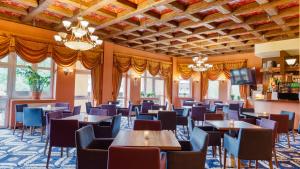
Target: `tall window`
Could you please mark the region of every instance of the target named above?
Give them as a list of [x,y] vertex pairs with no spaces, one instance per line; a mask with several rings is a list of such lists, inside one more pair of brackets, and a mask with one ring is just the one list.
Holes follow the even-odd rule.
[[147,71],[145,71],[141,78],[141,97],[144,98],[153,98],[154,100],[155,101],[160,104],[164,104],[165,100],[165,99],[164,80],[161,77],[157,76],[153,76]]
[[[18,70],[25,69],[26,66],[30,66],[40,74],[44,76],[48,76],[51,77],[50,84],[50,85],[44,88],[42,93],[42,97],[46,98],[50,98],[52,97],[53,81],[53,76],[54,64],[51,58],[48,58],[41,62],[37,64],[32,64],[27,62],[23,60],[18,56],[16,56],[16,66],[15,73]],[[26,82],[25,78],[17,73],[16,73],[15,84],[14,96],[18,98],[20,97],[23,98],[30,97],[31,93],[30,87],[29,86]]]
[[228,89],[229,93],[229,98],[232,100],[239,100],[240,96],[240,92],[239,85],[231,85],[230,80],[228,80],[228,83],[227,83],[229,87]]
[[126,91],[126,85],[127,87],[126,82],[126,75],[123,75],[120,88],[119,92],[118,99],[119,102],[121,107],[125,107],[125,103]]
[[8,98],[8,79],[9,71],[8,56],[4,57],[5,58],[0,59],[0,127],[2,127],[6,126],[6,114],[5,114],[7,106]]
[[213,81],[209,80],[208,83],[208,99],[219,99],[219,82],[221,82],[217,80]]
[[178,96],[181,97],[192,97],[191,92],[191,80],[181,80],[183,79],[179,80],[178,89]]
[[75,96],[74,105],[76,106],[80,105],[81,106],[81,110],[84,111],[86,110],[85,103],[91,101],[91,74],[90,70],[84,68],[82,64],[78,61],[76,62],[75,79]]

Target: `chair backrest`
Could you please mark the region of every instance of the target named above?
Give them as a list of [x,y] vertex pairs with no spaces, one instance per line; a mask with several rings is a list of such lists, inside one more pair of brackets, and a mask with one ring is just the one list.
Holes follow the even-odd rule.
[[107,116],[108,114],[108,110],[106,109],[95,108],[97,107],[93,108],[91,108],[89,114],[90,115],[98,115]]
[[239,102],[239,107],[240,109],[244,107],[244,102],[242,101]]
[[166,110],[166,106],[164,105],[152,105],[151,108],[153,110],[158,110],[163,109],[161,110]]
[[63,118],[63,112],[61,111],[52,111],[54,112],[50,112],[46,113],[46,127],[47,135],[51,134],[50,133],[50,128],[51,122],[50,124],[52,118],[53,119],[59,119]]
[[242,108],[240,109],[241,113],[247,112],[248,113],[254,113],[255,111],[255,109],[253,108]]
[[269,117],[270,120],[273,120],[277,122],[277,133],[287,133],[289,130],[289,116],[284,114],[270,114]]
[[190,142],[192,147],[192,151],[195,151],[200,153],[199,156],[201,160],[196,161],[203,167],[200,168],[205,168],[205,164],[207,151],[208,143],[208,133],[202,130],[197,127],[195,127],[192,132],[191,135]]
[[159,111],[158,114],[158,120],[162,121],[161,122],[162,128],[162,130],[176,130],[176,112],[174,111]]
[[223,103],[223,101],[214,100],[216,101],[212,102],[215,104],[216,103]]
[[205,113],[204,117],[206,121],[207,120],[224,120],[224,115],[222,114],[218,114],[220,113],[216,114],[218,113]]
[[193,106],[194,102],[194,100],[192,99],[188,99],[190,100],[184,100],[182,105],[185,106]]
[[23,120],[23,124],[26,126],[43,126],[43,110],[40,108],[31,108],[25,107],[24,109]]
[[239,112],[236,110],[228,110],[228,119],[234,120],[238,120],[241,118],[239,116]]
[[276,139],[277,135],[277,122],[269,119],[262,118],[260,121],[260,122],[259,126],[263,128],[270,129],[273,131],[273,136],[272,134],[273,140],[273,146],[275,146]]
[[69,120],[55,119],[51,119],[50,132],[50,144],[51,146],[66,147],[75,147],[75,133],[79,128],[79,124],[77,120]]
[[216,112],[217,107],[218,106],[214,104],[210,104],[209,108],[210,112]]
[[194,106],[196,107],[192,107],[191,112],[191,116],[194,121],[204,121],[204,115],[206,112],[206,107],[204,106]]
[[111,105],[107,104],[103,104],[102,106],[101,104],[101,109],[107,109],[108,113],[109,116],[113,116],[117,114],[117,112],[116,105],[112,104]]
[[80,104],[79,106],[74,106],[73,111],[73,115],[77,115],[80,114],[81,108]]
[[92,103],[91,102],[87,102],[85,103],[86,109],[86,113],[89,114],[90,110],[91,106],[92,108]]
[[238,150],[238,157],[241,159],[262,160],[270,160],[272,157],[272,149],[273,145],[272,144],[272,139],[273,134],[271,129],[240,129],[238,137],[238,145],[236,145]]
[[162,129],[161,122],[162,121],[156,120],[136,120],[135,119],[134,124],[133,130],[147,130],[160,131]]
[[22,112],[25,110],[22,110],[26,107],[28,107],[28,104],[16,104],[15,107],[15,111],[18,112]]
[[292,112],[283,110],[279,113],[282,114],[290,116],[289,117],[289,130],[292,130],[294,127],[295,116],[295,112]]
[[88,147],[95,139],[94,131],[92,126],[90,125],[86,125],[88,126],[85,126],[81,128],[76,131],[76,146],[78,150],[84,149]]
[[143,103],[150,103],[154,104],[154,101],[152,100],[143,100],[142,104]]
[[156,169],[160,169],[160,150],[157,148],[148,148],[128,147],[110,147],[109,150],[108,169]]
[[232,110],[239,111],[240,107],[239,103],[232,103],[230,104],[229,105],[229,110]]
[[120,130],[121,125],[121,121],[122,115],[120,114],[116,115],[115,115],[112,120],[112,134],[113,138],[116,137]]
[[55,107],[66,107],[69,111],[70,107],[70,104],[66,102],[57,102],[59,103],[55,103]]
[[149,111],[154,104],[153,102],[143,102],[142,105],[141,109],[142,113],[145,113],[143,114],[148,113],[148,109]]

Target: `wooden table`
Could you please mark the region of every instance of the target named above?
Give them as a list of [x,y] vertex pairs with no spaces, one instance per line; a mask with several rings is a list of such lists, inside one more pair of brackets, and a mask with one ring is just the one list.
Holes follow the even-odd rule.
[[80,122],[78,123],[91,124],[97,124],[104,121],[110,120],[113,117],[111,116],[106,116],[92,115],[81,114],[72,116],[70,116],[62,119],[69,120],[77,120]]
[[255,112],[255,113],[248,112],[244,112],[241,114],[248,116],[258,118],[268,118],[270,114],[271,113],[259,113]]
[[59,111],[68,110],[68,108],[66,107],[55,107],[49,106],[51,107],[47,106],[44,106],[46,107],[39,107],[37,108],[42,108],[44,112],[45,111],[48,111],[46,112],[53,111]]
[[116,146],[137,147],[157,147],[164,151],[170,151],[181,150],[181,147],[175,135],[172,131],[162,130],[163,131],[158,131],[138,130],[140,131],[134,130],[121,130],[116,137],[111,145],[112,146]]
[[[223,120],[207,120],[205,122],[211,125],[217,129],[221,131],[235,130],[244,129],[257,129],[262,127],[260,127],[243,121],[239,121]],[[232,122],[234,123],[231,123]]]

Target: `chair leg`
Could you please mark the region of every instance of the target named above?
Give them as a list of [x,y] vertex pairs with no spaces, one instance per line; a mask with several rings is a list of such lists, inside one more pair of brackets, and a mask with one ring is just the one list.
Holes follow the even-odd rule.
[[44,130],[42,126],[41,129],[41,143],[43,139],[43,132]]
[[272,160],[273,159],[269,160],[269,169],[273,169],[273,165]]
[[48,168],[51,155],[52,147],[52,145],[49,146],[49,147],[47,160],[46,167],[47,168]]
[[48,136],[46,139],[46,141],[44,151],[44,155],[46,155],[46,151],[48,146],[49,140]]
[[220,166],[222,166],[222,153],[221,146],[218,146],[219,152]]
[[255,160],[255,169],[258,169],[258,160]]
[[212,151],[214,159],[216,156],[216,147],[214,146],[212,146]]
[[239,158],[237,159],[238,167],[236,168],[241,169],[241,160]]
[[188,139],[190,137],[189,134],[189,128],[187,124],[186,129],[187,129]]
[[286,135],[287,135],[288,146],[290,149],[290,144],[289,133],[287,131]]
[[67,146],[66,151],[67,157],[69,157],[69,148]]
[[24,130],[25,130],[25,126],[23,125],[22,129],[21,140],[23,140]]
[[295,143],[295,132],[293,128],[292,131],[293,140]]
[[273,152],[275,160],[276,167],[279,168],[277,157],[276,148],[274,146],[273,151]]
[[61,157],[63,157],[63,147],[61,147]]
[[223,165],[223,169],[226,169],[226,160],[227,152],[225,148],[224,150],[224,155],[223,160],[224,158]]
[[13,136],[15,133],[17,122],[15,121],[14,125]]
[[248,165],[249,168],[251,168],[251,160],[249,160]]

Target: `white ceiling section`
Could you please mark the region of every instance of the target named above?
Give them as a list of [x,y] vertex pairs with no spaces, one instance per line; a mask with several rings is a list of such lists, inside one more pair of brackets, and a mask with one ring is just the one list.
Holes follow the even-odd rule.
[[280,41],[269,42],[265,43],[255,44],[255,55],[258,57],[264,58],[271,57],[279,57],[280,55],[280,51],[286,51],[289,55],[294,56],[299,55],[300,47],[300,40],[299,38],[295,38],[295,39],[284,40]]

